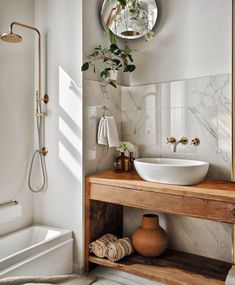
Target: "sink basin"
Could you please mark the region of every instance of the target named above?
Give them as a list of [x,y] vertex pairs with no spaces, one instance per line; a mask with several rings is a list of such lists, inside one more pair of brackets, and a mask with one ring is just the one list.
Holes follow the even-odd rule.
[[181,159],[159,158],[142,158],[134,160],[134,164],[137,172],[141,178],[147,181],[179,185],[191,185],[196,184],[202,181],[208,172],[209,164],[208,162]]

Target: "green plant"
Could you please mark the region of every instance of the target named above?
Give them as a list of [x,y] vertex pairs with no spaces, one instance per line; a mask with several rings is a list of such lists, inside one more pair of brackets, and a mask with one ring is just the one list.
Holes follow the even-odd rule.
[[116,149],[117,151],[122,152],[128,151],[130,154],[130,152],[134,152],[135,148],[135,147],[136,146],[131,143],[127,141],[121,141],[120,140],[119,145]]
[[134,64],[133,65],[132,51],[127,45],[122,49],[118,47],[115,37],[111,31],[109,31],[109,38],[111,43],[109,48],[103,47],[100,45],[94,48],[93,52],[87,56],[87,60],[82,66],[81,70],[86,72],[89,68],[93,68],[95,74],[99,69],[101,79],[105,81],[109,84],[116,88],[116,81],[109,78],[109,70],[123,70],[123,72],[133,72],[136,68]]

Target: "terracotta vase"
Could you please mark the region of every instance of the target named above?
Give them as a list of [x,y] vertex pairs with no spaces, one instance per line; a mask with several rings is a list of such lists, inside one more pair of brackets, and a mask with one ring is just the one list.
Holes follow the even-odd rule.
[[160,227],[159,223],[159,219],[157,215],[153,214],[146,214],[142,216],[142,225],[133,233],[132,238],[132,242],[134,247],[138,254],[148,257],[155,257],[163,253],[166,249],[168,245],[168,237],[165,231]]

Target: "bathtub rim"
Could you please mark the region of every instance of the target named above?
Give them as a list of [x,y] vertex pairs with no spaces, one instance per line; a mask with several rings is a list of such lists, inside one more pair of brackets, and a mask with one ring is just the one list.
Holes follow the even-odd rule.
[[[4,264],[5,261],[5,264],[6,262],[8,266],[10,265],[8,264],[11,259],[16,259],[17,262],[19,256],[26,254],[25,258],[27,258],[31,255],[26,252],[30,253],[30,249],[32,251],[36,250],[36,248],[40,248],[44,246],[45,244],[49,244],[55,242],[56,239],[60,239],[59,242],[65,241],[66,240],[72,238],[72,230],[69,230],[51,226],[39,224],[33,224],[31,225],[23,228],[7,234],[0,237],[0,241],[1,243],[1,239],[5,239],[5,238],[14,236],[14,235],[28,230],[31,228],[43,228],[49,230],[54,230],[59,232],[59,234],[53,237],[46,240],[44,240],[33,245],[27,247],[14,253],[7,256],[2,259],[0,259],[0,263]],[[0,267],[0,271],[3,270],[5,266],[3,265],[1,269],[1,265]]]

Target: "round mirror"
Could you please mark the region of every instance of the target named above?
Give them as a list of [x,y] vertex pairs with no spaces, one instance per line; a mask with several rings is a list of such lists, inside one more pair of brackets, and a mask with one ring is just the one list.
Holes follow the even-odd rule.
[[117,36],[124,39],[136,39],[144,36],[151,32],[156,22],[158,15],[158,9],[155,0],[104,0],[101,11],[101,21],[103,26],[105,30],[109,29]]

